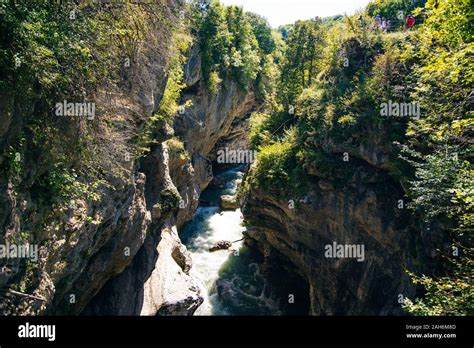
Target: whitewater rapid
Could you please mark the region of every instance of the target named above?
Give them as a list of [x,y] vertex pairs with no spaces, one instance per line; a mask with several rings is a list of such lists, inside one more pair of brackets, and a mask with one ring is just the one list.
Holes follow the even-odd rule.
[[210,253],[208,248],[214,243],[222,240],[235,241],[242,239],[246,230],[240,209],[229,211],[221,211],[218,205],[220,195],[235,195],[238,183],[243,177],[242,168],[233,168],[217,174],[226,180],[226,185],[221,188],[210,188],[203,193],[201,199],[211,206],[198,208],[192,221],[183,228],[181,235],[183,242],[191,253],[193,264],[190,274],[199,282],[205,300],[194,315],[281,315],[276,301],[270,295],[264,278],[260,273],[259,261],[255,254],[244,245],[242,241],[233,244],[231,250],[222,250]]

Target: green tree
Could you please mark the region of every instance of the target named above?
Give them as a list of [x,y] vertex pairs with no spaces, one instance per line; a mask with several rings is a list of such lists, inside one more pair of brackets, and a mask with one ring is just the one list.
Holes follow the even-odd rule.
[[259,44],[259,47],[262,49],[263,53],[267,55],[272,53],[275,49],[276,45],[275,41],[273,37],[272,30],[267,20],[263,17],[259,15],[252,13],[248,13],[249,20],[253,28],[254,34]]
[[473,259],[474,199],[472,129],[474,125],[472,107],[469,101],[473,81],[473,66],[471,53],[474,47],[472,41],[472,8],[469,0],[450,0],[444,1],[428,0],[425,10],[426,21],[418,33],[419,38],[407,52],[416,54],[418,66],[413,73],[415,77],[412,97],[422,105],[423,114],[419,121],[411,121],[407,134],[409,138],[404,151],[410,155],[410,161],[416,170],[415,180],[412,181],[409,192],[413,200],[411,207],[420,214],[428,226],[435,226],[441,222],[450,227],[447,232],[459,255],[449,255],[452,267],[446,267],[444,276],[434,277],[412,275],[414,282],[423,286],[426,292],[424,298],[413,301],[407,300],[405,307],[410,314],[447,315],[464,315],[473,313],[474,305]]
[[315,19],[308,21],[297,21],[293,28],[289,33],[287,40],[287,48],[282,68],[281,81],[279,88],[281,101],[285,106],[294,105],[296,99],[303,90],[311,85],[318,69],[318,60],[321,56],[323,47],[324,33],[319,20]]
[[204,78],[209,86],[213,85],[212,77],[218,75],[223,72],[225,67],[224,64],[228,58],[227,54],[231,41],[231,35],[227,26],[224,7],[217,1],[212,1],[204,11],[202,20],[200,23],[200,28],[199,32],[202,60],[202,68]]

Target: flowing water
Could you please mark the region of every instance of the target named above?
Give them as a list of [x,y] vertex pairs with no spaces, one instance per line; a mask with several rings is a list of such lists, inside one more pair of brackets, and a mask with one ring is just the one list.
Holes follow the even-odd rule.
[[261,258],[246,247],[242,241],[233,244],[231,250],[222,250],[215,252],[209,252],[209,247],[214,243],[221,240],[234,241],[242,239],[245,229],[240,209],[229,211],[221,211],[218,206],[220,195],[235,195],[238,183],[243,177],[243,167],[229,169],[217,174],[227,180],[224,188],[208,188],[201,196],[201,200],[207,202],[208,207],[199,207],[192,221],[184,227],[181,233],[182,240],[192,255],[193,265],[190,274],[199,281],[205,300],[196,312],[196,315],[278,315],[282,314],[279,304],[280,300],[271,294],[266,282],[260,271]]

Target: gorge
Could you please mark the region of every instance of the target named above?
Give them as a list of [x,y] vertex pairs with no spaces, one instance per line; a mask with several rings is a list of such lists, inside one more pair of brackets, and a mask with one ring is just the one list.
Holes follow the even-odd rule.
[[[12,59],[0,62],[2,81],[0,88],[0,245],[25,243],[38,248],[38,258],[0,259],[0,312],[4,315],[174,315],[341,315],[472,314],[471,243],[472,201],[471,130],[467,98],[470,93],[467,64],[462,63],[472,43],[465,38],[448,40],[439,49],[448,49],[444,64],[435,65],[430,48],[438,41],[420,40],[418,35],[437,35],[440,26],[433,0],[411,2],[404,11],[420,10],[423,26],[417,31],[399,27],[388,33],[372,28],[375,13],[392,13],[395,0],[376,1],[356,16],[303,21],[273,30],[263,17],[214,1],[160,1],[155,3],[91,4],[86,1],[43,5],[27,0],[22,6],[5,5],[9,15],[2,19],[2,45]],[[417,117],[386,117],[378,110],[382,102],[392,106],[398,100],[410,105],[417,99]],[[419,280],[418,275],[456,282],[452,292],[441,294],[450,300],[439,306],[436,292]],[[58,117],[54,105],[89,105],[95,116]],[[462,245],[459,261],[462,277],[442,260],[452,257],[452,245]],[[467,5],[449,0],[443,9],[458,17]],[[210,251],[212,244],[221,241],[234,242],[228,250]],[[457,83],[430,80],[434,76],[458,77]],[[441,101],[429,93],[434,91],[448,96]],[[75,20],[67,19],[74,8],[79,10]],[[22,59],[22,67],[14,67],[15,57]],[[419,301],[429,292],[435,300]],[[442,35],[459,37],[447,29]]]

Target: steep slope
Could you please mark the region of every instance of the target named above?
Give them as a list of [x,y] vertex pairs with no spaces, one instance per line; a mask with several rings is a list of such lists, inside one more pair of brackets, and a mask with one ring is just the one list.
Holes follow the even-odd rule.
[[[261,52],[248,17],[239,7],[224,7],[216,2],[207,7],[175,0],[150,3],[49,3],[44,5],[29,0],[22,4],[6,3],[0,29],[2,34],[1,49],[8,53],[0,63],[1,80],[0,133],[0,211],[1,243],[39,247],[39,260],[23,259],[0,260],[0,285],[3,290],[0,305],[3,314],[64,314],[191,315],[202,302],[200,291],[189,273],[192,262],[178,235],[178,229],[191,219],[199,203],[200,194],[213,179],[212,155],[219,140],[233,138],[236,124],[245,123],[246,116],[258,106],[255,90],[256,80],[261,70]],[[212,43],[221,29],[229,35],[218,46]]]
[[[285,198],[261,188],[253,188],[252,183],[244,201],[243,212],[249,227],[248,232],[249,244],[255,246],[273,263],[285,262],[293,265],[291,271],[300,274],[310,286],[308,295],[311,302],[311,315],[401,314],[400,296],[412,296],[415,290],[405,270],[418,268],[417,263],[422,261],[426,264],[426,257],[433,243],[427,239],[421,244],[420,236],[414,233],[417,227],[410,219],[410,215],[397,207],[399,198],[404,196],[401,187],[382,170],[351,154],[353,175],[347,178],[327,178],[318,173],[316,168],[308,168],[309,183],[303,197],[299,199]],[[357,254],[348,258],[327,258],[326,248],[334,243],[341,245],[362,245],[364,254]]]
[[[146,176],[138,170],[134,158],[133,134],[139,133],[147,119],[158,110],[167,82],[167,71],[173,47],[171,31],[177,28],[163,24],[175,22],[183,3],[171,1],[158,8],[161,18],[153,17],[144,7],[122,6],[112,9],[117,16],[113,25],[119,27],[132,11],[136,17],[133,24],[144,29],[144,39],[134,54],[123,59],[128,62],[121,73],[125,75],[125,83],[105,83],[95,91],[89,90],[89,100],[97,104],[97,114],[89,119],[56,117],[47,106],[45,87],[29,86],[29,92],[33,97],[25,99],[21,91],[16,94],[3,91],[8,101],[1,113],[3,129],[1,139],[3,154],[1,188],[1,210],[2,241],[18,244],[27,243],[39,246],[39,261],[33,264],[28,260],[13,259],[9,261],[10,274],[6,286],[12,285],[22,292],[35,295],[38,299],[8,295],[2,299],[4,314],[78,314],[110,277],[123,271],[130,263],[143,244],[152,222],[151,215],[146,203]],[[100,6],[81,8],[81,19],[106,23],[108,19],[101,18]],[[87,157],[67,161],[67,148],[77,153],[88,152]],[[77,96],[72,95],[56,95],[52,100],[77,100]],[[11,177],[11,167],[15,162],[19,169],[17,178]],[[37,10],[33,4],[24,8],[32,15]],[[35,65],[24,58],[23,66],[34,69]],[[99,47],[94,47],[95,54],[103,54]],[[117,41],[108,50],[116,50]],[[13,163],[9,157],[12,152],[15,157]],[[70,15],[66,7],[63,14]],[[66,184],[71,190],[66,193]]]
[[[472,122],[472,107],[467,106],[472,78],[459,79],[452,76],[469,76],[466,51],[472,45],[469,34],[459,28],[466,28],[468,3],[440,5],[429,1],[422,18],[428,22],[417,31],[397,30],[387,34],[374,27],[372,18],[363,13],[327,28],[319,19],[297,22],[289,32],[279,85],[278,105],[263,114],[253,115],[251,143],[259,150],[257,160],[247,176],[242,192],[242,209],[248,225],[247,242],[265,255],[267,264],[287,264],[288,271],[301,275],[309,285],[310,315],[372,315],[403,314],[407,308],[413,313],[472,313],[472,228],[472,178],[472,150],[470,129],[463,126]],[[371,11],[385,11],[400,3],[385,1],[368,6]],[[462,22],[444,22],[438,17],[444,10]],[[445,80],[441,78],[449,68],[458,72]],[[426,292],[430,294],[428,301],[419,300]],[[446,34],[445,44],[437,41]],[[443,52],[441,56],[431,50]],[[421,283],[425,289],[416,288]]]
[[149,207],[156,207],[164,190],[171,192],[177,197],[170,216],[155,218],[143,246],[129,267],[115,278],[111,279],[84,312],[84,314],[117,315],[184,315],[193,314],[202,301],[199,288],[188,275],[192,262],[186,249],[181,243],[177,231],[182,225],[191,219],[199,203],[200,194],[213,179],[212,164],[208,156],[221,138],[225,138],[232,130],[231,126],[236,119],[245,118],[258,104],[252,92],[247,93],[240,90],[235,82],[226,79],[217,94],[210,94],[201,80],[200,51],[195,46],[191,51],[185,67],[184,80],[187,86],[182,95],[183,104],[188,100],[192,100],[192,105],[176,116],[175,121],[176,136],[183,140],[187,154],[186,158],[165,143],[154,150],[142,164],[148,179],[146,194]]

